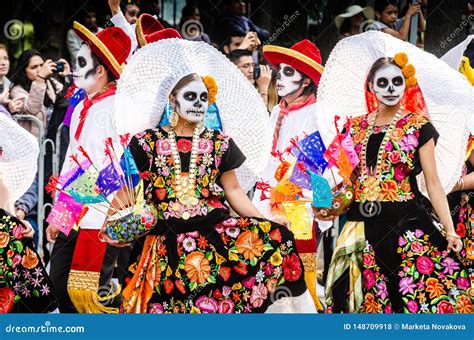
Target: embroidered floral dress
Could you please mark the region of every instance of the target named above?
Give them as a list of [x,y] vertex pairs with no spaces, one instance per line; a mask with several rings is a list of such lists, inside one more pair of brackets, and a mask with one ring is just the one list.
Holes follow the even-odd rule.
[[[463,243],[463,248],[460,253],[460,257],[469,275],[471,282],[474,282],[474,236],[472,231],[474,223],[474,190],[465,190],[463,191],[453,192],[448,195],[448,200],[450,203],[450,208],[456,232],[462,239]],[[464,176],[474,171],[473,165],[468,161],[466,161],[462,175]]]
[[[271,303],[283,296],[299,296],[306,291],[302,263],[296,251],[292,235],[285,227],[263,219],[253,218],[231,217],[220,180],[222,173],[237,168],[244,162],[245,158],[232,139],[217,131],[206,129],[200,136],[196,173],[195,193],[200,203],[189,211],[175,198],[173,158],[167,132],[159,127],[136,135],[130,142],[130,149],[145,181],[145,196],[148,204],[152,204],[158,209],[159,221],[146,236],[137,241],[132,251],[128,282],[123,294],[124,298],[123,312],[128,313],[243,313],[264,312]],[[182,174],[189,170],[190,157],[192,146],[192,137],[177,137],[177,146],[181,158]]]
[[[349,210],[345,229],[362,224],[358,241],[354,243],[354,247],[358,252],[347,251],[344,255],[357,265],[353,267],[360,273],[360,287],[350,292],[351,285],[347,270],[334,276],[329,288],[332,312],[390,313],[472,313],[473,286],[463,265],[454,252],[446,253],[447,242],[432,222],[430,202],[418,191],[416,176],[422,171],[419,155],[420,148],[429,141],[438,139],[438,133],[426,117],[412,113],[398,120],[385,147],[382,160],[382,176],[380,201],[376,205],[375,214],[367,214],[367,202],[364,202],[364,185],[363,176],[356,171],[357,179],[355,184],[356,200]],[[377,162],[377,153],[388,126],[376,127],[367,145],[367,165],[373,167]],[[352,120],[351,130],[356,152],[360,153],[367,128],[369,124],[366,115]],[[340,247],[336,251],[331,264],[333,273],[337,272],[336,266],[344,262],[336,257],[344,249]]]
[[39,257],[34,250],[32,239],[23,237],[22,232],[26,229],[19,220],[0,209],[0,314],[5,313],[45,313],[54,310],[57,306],[50,280],[49,279]]

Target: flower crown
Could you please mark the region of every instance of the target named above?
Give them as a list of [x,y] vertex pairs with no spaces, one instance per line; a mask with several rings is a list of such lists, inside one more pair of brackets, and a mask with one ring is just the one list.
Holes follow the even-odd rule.
[[415,68],[412,64],[408,64],[408,57],[406,53],[402,52],[400,52],[395,55],[393,59],[395,64],[399,66],[402,70],[403,75],[405,79],[405,83],[407,88],[413,87],[417,85],[417,79],[415,76],[415,72],[416,72]]
[[209,105],[212,105],[216,100],[216,95],[218,91],[218,87],[216,82],[214,78],[211,76],[204,76],[202,79],[208,91],[208,101]]

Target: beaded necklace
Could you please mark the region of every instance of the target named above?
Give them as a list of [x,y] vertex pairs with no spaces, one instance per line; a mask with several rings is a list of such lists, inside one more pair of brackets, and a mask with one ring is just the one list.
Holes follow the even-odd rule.
[[360,154],[362,179],[364,186],[363,192],[366,201],[372,202],[380,200],[381,188],[382,159],[386,144],[390,139],[391,134],[404,108],[401,106],[395,115],[391,123],[386,131],[383,139],[378,151],[377,157],[377,161],[374,171],[370,172],[367,166],[367,147],[370,137],[373,133],[377,116],[379,112],[378,110],[374,113],[373,117],[369,125],[367,133],[362,143],[362,148]]
[[[196,179],[195,176],[197,165],[197,158],[199,138],[202,128],[198,123],[194,130],[192,142],[191,157],[189,168],[189,175],[182,175],[181,160],[177,146],[175,130],[172,127],[169,131],[169,138],[174,164],[173,166],[175,175],[174,182],[175,186],[174,188],[177,199],[189,209],[198,204],[199,200],[195,193],[195,183]],[[190,218],[190,213],[186,211],[182,214],[182,218],[186,220]]]

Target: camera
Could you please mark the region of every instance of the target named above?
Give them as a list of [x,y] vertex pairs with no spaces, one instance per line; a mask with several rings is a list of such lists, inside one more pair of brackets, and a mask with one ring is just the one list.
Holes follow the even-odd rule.
[[260,76],[260,66],[259,64],[255,64],[255,66],[253,70],[253,76],[254,80],[258,80],[258,79]]
[[59,73],[64,71],[64,62],[58,61],[57,61],[54,63],[56,67],[56,69],[55,73]]

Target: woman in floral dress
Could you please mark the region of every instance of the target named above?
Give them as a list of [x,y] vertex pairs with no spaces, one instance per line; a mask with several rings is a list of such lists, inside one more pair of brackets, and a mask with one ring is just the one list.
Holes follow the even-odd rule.
[[469,156],[463,168],[463,175],[458,181],[452,192],[448,196],[448,200],[450,204],[451,212],[457,235],[461,237],[463,242],[463,248],[460,253],[460,257],[468,272],[471,282],[474,282],[474,236],[472,232],[474,221],[474,212],[473,208],[474,192],[474,153],[472,149],[474,145],[474,137],[471,134],[468,145],[468,154]]
[[31,238],[34,232],[31,226],[20,221],[11,213],[14,209],[10,203],[9,198],[10,195],[0,173],[0,314],[9,313],[44,313],[52,311],[57,307],[56,300],[53,294],[51,283],[38,255],[34,250],[35,249]]
[[[348,220],[339,236],[332,260],[326,289],[327,301],[331,312],[379,313],[472,313],[473,289],[465,269],[456,254],[462,249],[462,242],[455,232],[449,211],[449,207],[437,175],[434,154],[434,149],[438,134],[428,118],[422,114],[408,111],[400,104],[406,89],[417,85],[414,67],[409,65],[406,54],[398,54],[393,58],[381,58],[374,63],[368,75],[368,90],[381,104],[374,112],[352,119],[350,131],[360,162],[355,172],[355,201],[348,212]],[[419,192],[416,177],[422,170],[431,202]],[[439,216],[445,237],[433,222],[432,210]],[[324,218],[319,210],[318,217]]]
[[[231,138],[216,130],[202,128],[202,120],[209,104],[215,101],[217,86],[212,78],[191,74],[181,79],[171,92],[170,101],[174,111],[170,118],[170,125],[144,131],[131,139],[129,147],[145,184],[145,197],[147,204],[156,208],[156,216],[150,216],[151,220],[157,219],[146,237],[139,239],[133,247],[127,287],[123,291],[123,313],[255,313],[269,311],[316,312],[305,284],[302,263],[297,253],[291,232],[283,226],[263,219],[238,184],[235,170],[245,161],[245,157]],[[106,234],[104,229],[104,236],[110,244],[121,245],[110,239],[117,235]],[[285,307],[278,309],[274,307],[286,300]],[[229,204],[239,216],[231,216]]]

